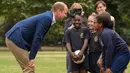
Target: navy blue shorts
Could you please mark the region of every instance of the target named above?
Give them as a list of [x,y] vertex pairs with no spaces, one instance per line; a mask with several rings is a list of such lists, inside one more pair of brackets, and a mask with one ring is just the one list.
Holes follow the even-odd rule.
[[110,68],[113,73],[123,73],[123,72],[126,68],[130,60],[130,52],[129,52],[115,56],[113,63],[111,67],[112,68]]
[[97,64],[97,62],[101,54],[101,52],[91,52],[91,54],[90,52],[88,56],[89,64],[89,69],[90,73],[100,73],[100,69]]
[[[74,63],[74,62],[71,57],[70,59],[69,62],[70,60],[69,65],[69,70],[70,72],[82,70],[88,70],[89,69],[88,60],[88,56],[89,55],[85,54],[85,59],[83,63],[79,64]],[[70,56],[69,55],[69,57],[70,57]]]

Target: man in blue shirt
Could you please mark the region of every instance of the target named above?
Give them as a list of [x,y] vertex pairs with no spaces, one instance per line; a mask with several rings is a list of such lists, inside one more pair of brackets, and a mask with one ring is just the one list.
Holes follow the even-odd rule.
[[130,53],[128,47],[126,43],[116,32],[109,28],[109,24],[110,26],[111,24],[110,14],[107,12],[103,12],[96,17],[97,19],[97,23],[95,27],[97,31],[102,32],[101,35],[100,39],[101,37],[100,43],[102,47],[102,66],[101,71],[104,73],[123,73],[123,72],[127,66],[130,60]]
[[15,25],[5,34],[6,38],[6,43],[7,47],[8,47],[15,57],[17,61],[21,67],[23,71],[23,73],[33,73],[35,72],[34,67],[35,69],[35,65],[34,60],[38,50],[40,48],[41,44],[42,41],[45,36],[45,35],[51,26],[51,25],[55,23],[56,20],[61,20],[65,17],[68,10],[68,8],[66,4],[62,2],[56,2],[52,7],[51,11],[47,11],[43,13],[36,15],[26,19],[19,22]]

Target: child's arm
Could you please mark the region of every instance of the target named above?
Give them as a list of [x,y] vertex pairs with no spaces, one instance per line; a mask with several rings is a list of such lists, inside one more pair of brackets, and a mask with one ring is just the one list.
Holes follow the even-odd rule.
[[87,48],[88,40],[86,39],[84,39],[84,43],[80,52],[78,55],[79,55],[79,58],[82,58],[83,55],[86,48]]
[[72,52],[71,46],[69,42],[67,42],[66,45],[68,51],[73,60],[76,61],[78,60],[78,56],[74,54],[76,53]]
[[83,37],[83,41],[84,39],[83,44],[80,54],[79,52],[79,57],[81,58],[83,56],[84,52],[88,45],[88,41],[90,34],[90,30],[89,32],[88,28],[84,28],[83,35],[84,33]]
[[84,43],[82,48],[81,51],[84,52],[88,45],[86,44],[88,44],[88,40],[86,39],[84,39]]
[[71,42],[70,38],[71,40],[70,33],[71,35],[69,28],[65,33],[65,38],[66,46],[67,50],[71,56],[73,60],[77,60],[78,58],[77,57],[74,53],[73,51],[72,53],[71,43],[69,42]]
[[101,54],[97,62],[98,67],[101,69],[102,67],[102,54]]
[[70,54],[71,56],[72,54],[71,46],[69,42],[67,42],[66,45],[67,50]]
[[102,65],[102,54],[101,54],[97,62],[97,64],[100,69],[100,73],[104,73],[104,69]]
[[72,54],[71,43],[70,44],[71,40],[69,39],[71,39],[70,35],[71,33],[69,29],[66,31],[65,32],[65,39],[67,51],[71,54]]

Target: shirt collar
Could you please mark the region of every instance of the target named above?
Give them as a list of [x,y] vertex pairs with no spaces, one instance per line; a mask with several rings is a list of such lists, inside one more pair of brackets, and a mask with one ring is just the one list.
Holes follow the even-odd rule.
[[52,25],[55,23],[56,23],[54,12],[53,13],[53,18],[51,26]]

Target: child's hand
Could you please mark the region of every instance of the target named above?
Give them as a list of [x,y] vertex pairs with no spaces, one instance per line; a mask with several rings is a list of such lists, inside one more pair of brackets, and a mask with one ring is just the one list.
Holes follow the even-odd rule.
[[101,68],[100,69],[100,73],[104,73],[105,72],[103,67]]
[[76,56],[74,52],[71,53],[72,60],[76,61],[79,60],[77,54]]
[[98,67],[101,68],[102,68],[102,56],[100,56],[97,62]]
[[83,52],[81,50],[78,55],[79,60],[81,60],[83,56]]

